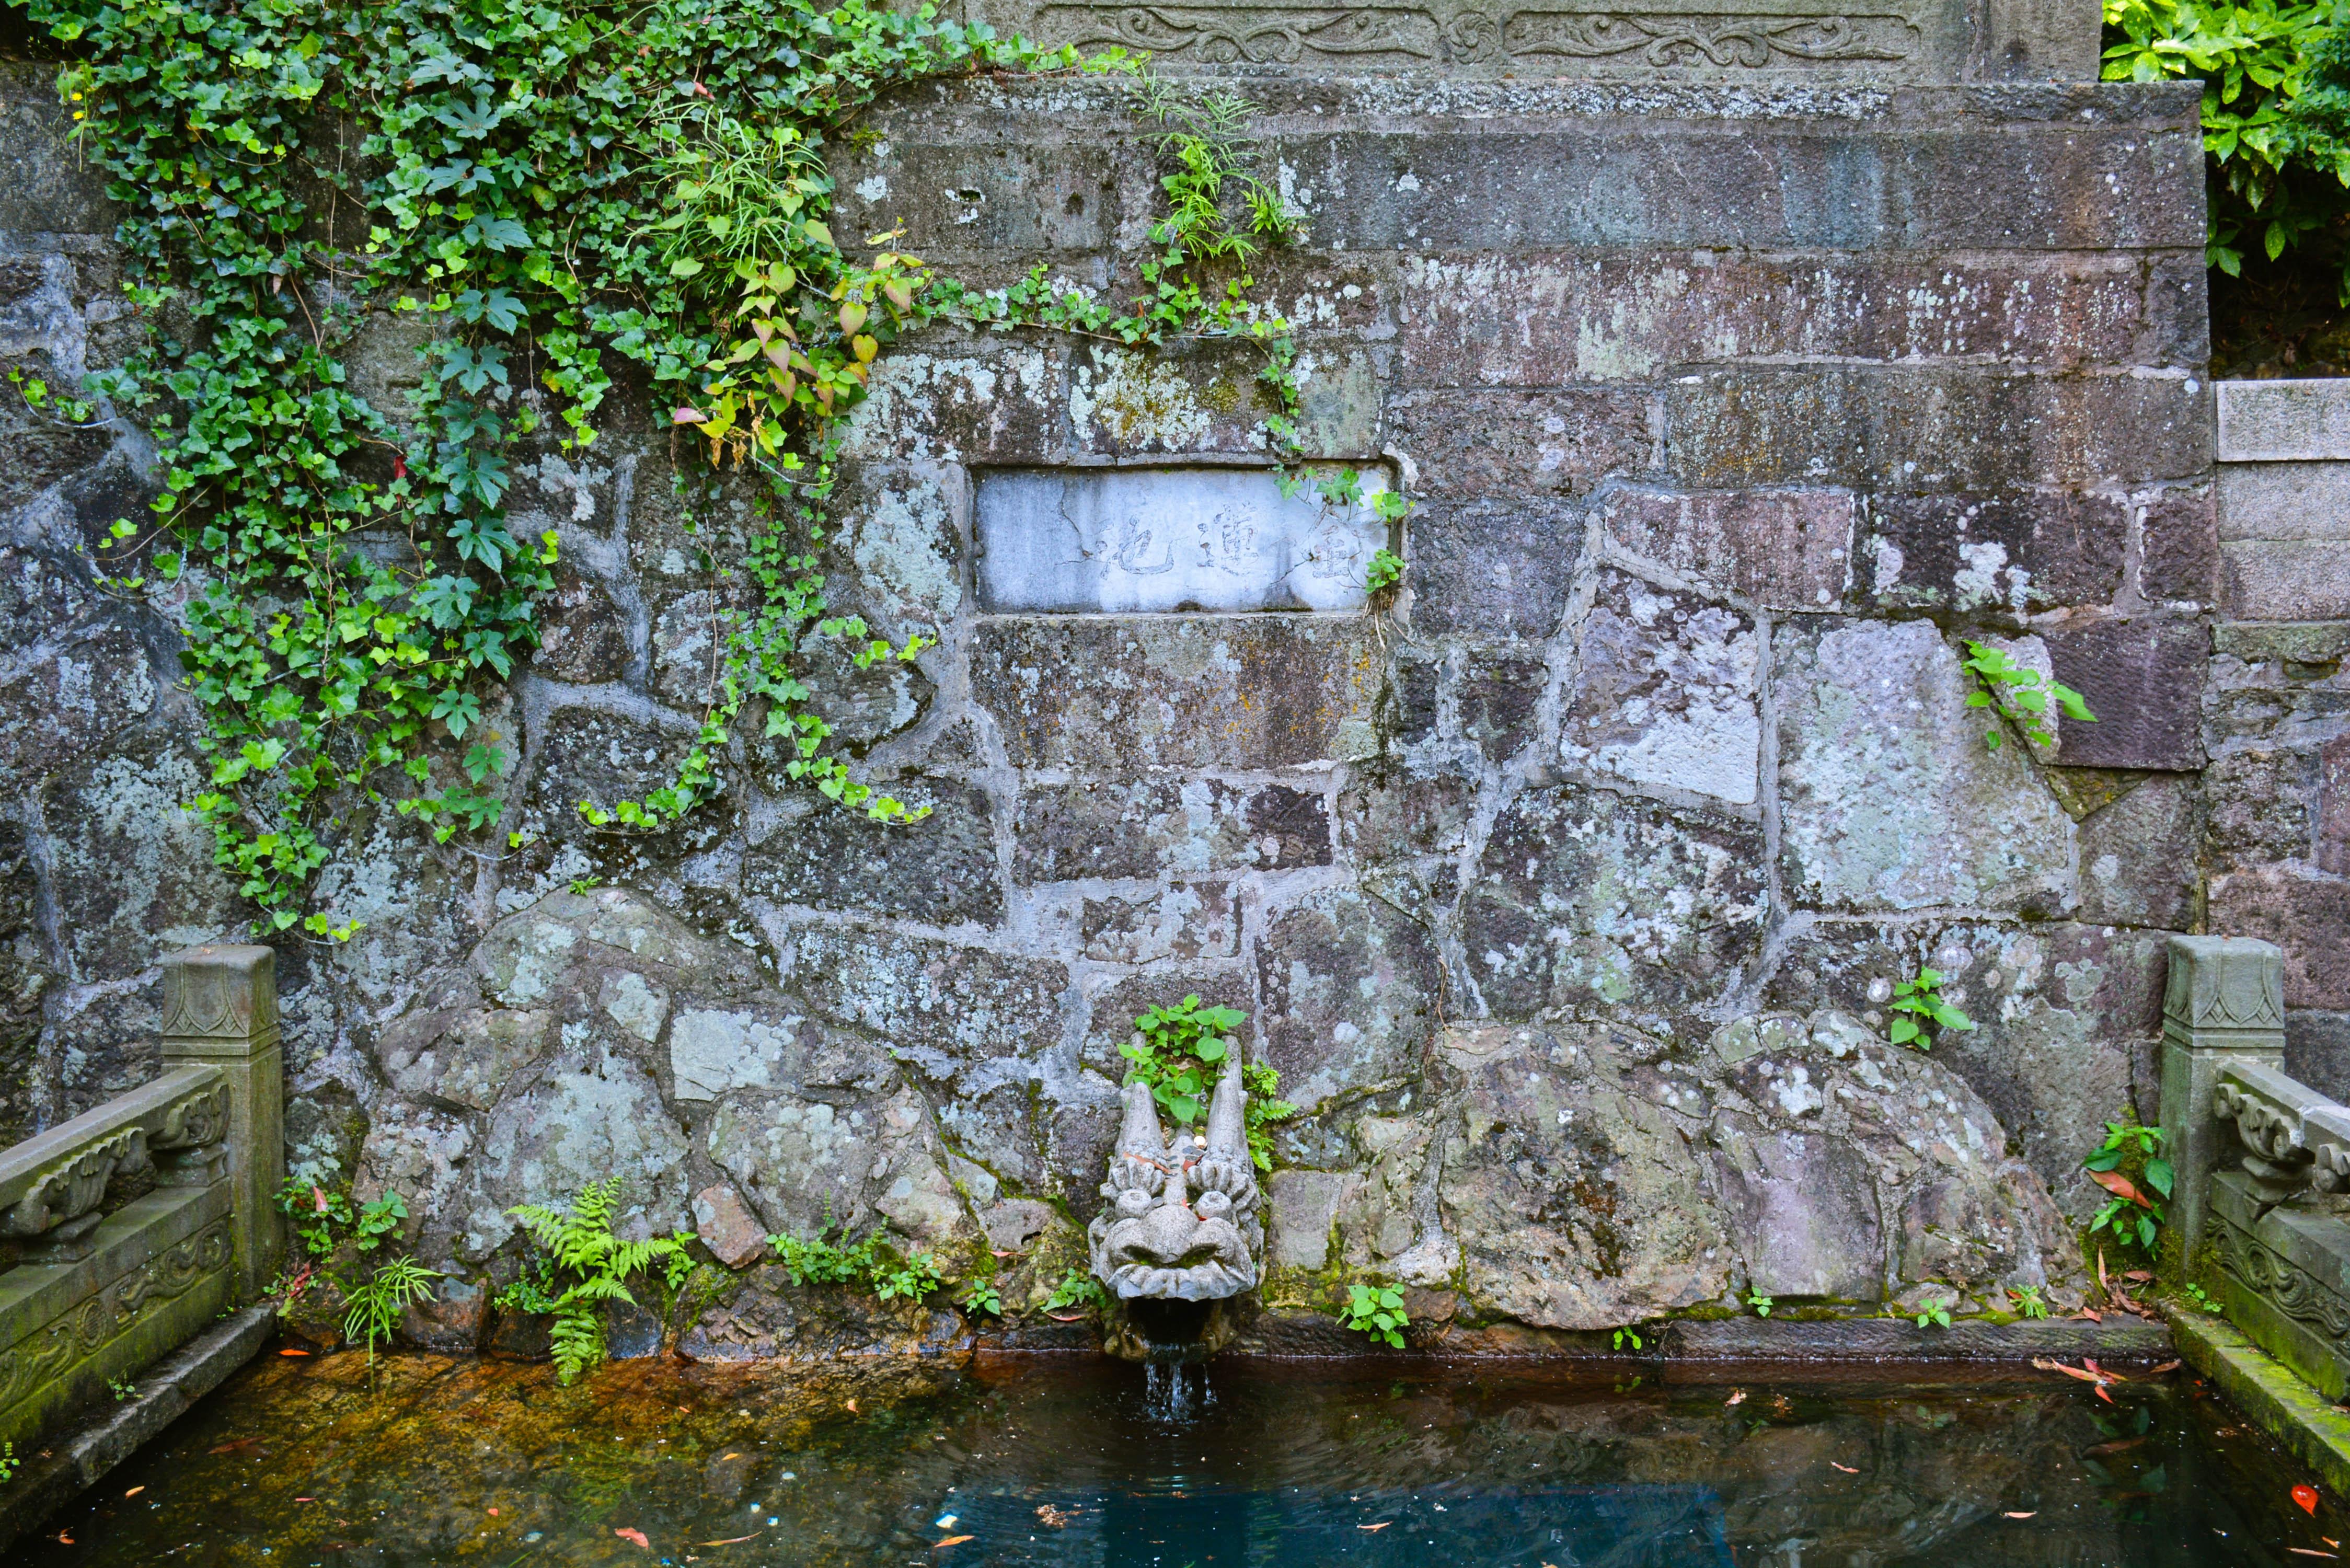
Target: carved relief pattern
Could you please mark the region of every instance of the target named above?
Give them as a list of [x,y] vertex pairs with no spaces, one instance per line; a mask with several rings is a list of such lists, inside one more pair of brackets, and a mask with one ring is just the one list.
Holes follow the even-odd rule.
[[1752,69],[1843,61],[1899,61],[1918,52],[1920,29],[1907,16],[1891,12],[1856,13],[1836,10],[1699,13],[1627,6],[1560,6],[1497,14],[1442,5],[1046,5],[1038,13],[1039,34],[1092,47],[1113,43],[1202,64],[1285,65],[1383,56],[1396,65],[1427,62],[1474,63],[1537,56],[1633,63],[1650,68],[1699,67]]
[[0,1355],[0,1409],[11,1406],[134,1326],[140,1319],[225,1269],[231,1259],[230,1220],[224,1218],[127,1275]]
[[2213,1113],[2219,1119],[2234,1121],[2240,1139],[2255,1154],[2272,1162],[2293,1162],[2306,1156],[2300,1116],[2231,1081],[2222,1081],[2214,1091]]
[[2174,951],[2166,987],[2165,1010],[2167,1020],[2185,1029],[2282,1029],[2282,954],[2269,944],[2246,940],[2222,943],[2206,939],[2202,950]]
[[150,1164],[144,1128],[127,1127],[60,1160],[41,1172],[24,1197],[0,1215],[0,1234],[15,1238],[32,1238],[65,1221],[88,1214],[98,1207],[111,1179],[119,1171],[128,1174],[143,1169]]
[[226,1136],[229,1125],[229,1087],[224,1082],[181,1098],[165,1108],[160,1126],[148,1141],[151,1147],[158,1150],[203,1147],[219,1141]]
[[171,963],[166,965],[161,1033],[164,1036],[232,1038],[263,1035],[274,1032],[277,1023],[274,988],[255,986],[249,972],[218,964]]
[[1568,11],[1522,10],[1512,16],[1504,33],[1506,52],[1513,57],[1548,54],[1575,58],[1636,57],[1644,65],[1659,68],[1697,66],[1756,69],[1790,61],[1901,60],[1917,50],[1918,29],[1899,16],[1806,15],[1692,15],[1665,11],[1582,9]]
[[2222,1262],[2229,1272],[2280,1311],[2317,1329],[2326,1337],[2338,1343],[2350,1334],[2350,1303],[2293,1263],[2232,1225],[2220,1225]]

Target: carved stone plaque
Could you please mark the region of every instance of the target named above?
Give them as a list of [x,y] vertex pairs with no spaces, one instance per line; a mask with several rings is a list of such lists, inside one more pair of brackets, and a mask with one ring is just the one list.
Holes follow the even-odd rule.
[[[1374,552],[1389,543],[1389,525],[1367,504],[1326,504],[1308,488],[1284,497],[1277,473],[1257,469],[1158,467],[1146,469],[1003,470],[983,473],[975,492],[979,600],[990,613],[1136,613],[1356,610],[1367,601],[1366,578]],[[1362,476],[1366,497],[1384,490],[1387,480],[1374,469]]]

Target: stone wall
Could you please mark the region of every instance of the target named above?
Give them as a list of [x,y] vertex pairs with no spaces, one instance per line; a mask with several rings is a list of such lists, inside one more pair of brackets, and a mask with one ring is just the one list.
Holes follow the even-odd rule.
[[2350,1091],[2350,711],[2340,662],[2350,649],[2350,382],[2278,380],[2219,384],[2217,488],[2222,572],[2205,727],[2210,756],[2210,929],[2276,941],[2286,950],[2287,1071],[2337,1100]]
[[[881,1222],[1035,1301],[1075,1262],[1114,1123],[1115,1047],[1141,1007],[1192,992],[1249,1012],[1248,1042],[1305,1109],[1278,1139],[1270,1302],[1308,1309],[1348,1270],[1412,1282],[1420,1316],[1573,1331],[1724,1306],[1747,1290],[1857,1310],[1938,1293],[1995,1306],[2007,1284],[2074,1288],[2098,1124],[2152,1097],[2163,932],[2201,925],[2205,857],[2251,879],[2294,875],[2255,808],[2236,837],[2207,774],[2204,695],[2216,563],[2195,92],[2166,86],[1869,88],[1758,79],[1736,86],[1273,80],[1254,84],[1264,168],[1306,216],[1305,240],[1257,269],[1302,337],[1309,457],[1367,466],[1414,499],[1397,607],[1072,614],[1067,583],[1010,598],[988,587],[985,488],[1017,471],[1263,469],[1254,361],[1211,345],[1158,358],[1072,339],[938,329],[890,354],[856,424],[831,562],[839,600],[892,636],[937,635],[917,668],[816,670],[822,702],[869,776],[933,812],[911,829],[877,829],[789,786],[772,751],[746,742],[725,801],[650,839],[591,832],[572,808],[661,783],[695,728],[729,524],[689,532],[671,493],[671,438],[628,400],[589,452],[516,462],[516,524],[563,535],[545,646],[492,720],[524,753],[500,835],[441,847],[388,812],[348,821],[321,889],[367,926],[347,948],[285,951],[291,1158],[409,1193],[426,1261],[495,1275],[519,1248],[504,1209],[619,1171],[637,1226],[692,1224],[747,1267],[761,1231]],[[98,597],[74,548],[139,497],[138,438],[36,433],[5,390],[16,452],[5,483],[11,648],[15,1115],[40,1125],[141,1074],[160,949],[234,929],[242,915],[179,801],[194,781],[167,618]],[[1129,287],[1159,194],[1149,136],[1102,84],[987,82],[904,94],[839,171],[844,235],[906,225],[905,246],[970,279],[1004,283],[1036,263],[1116,296]],[[10,67],[0,353],[70,375],[120,351],[101,202],[55,147],[41,70]],[[2043,752],[1985,746],[1960,666],[1962,636],[1995,635],[2085,691],[2101,717]],[[696,1285],[682,1343],[696,1355],[775,1352],[803,1333],[789,1293],[761,1268]],[[1981,1027],[1922,1054],[1881,1044],[1889,984],[1931,961]],[[386,329],[354,356],[353,382],[388,409],[415,375],[412,343]]]

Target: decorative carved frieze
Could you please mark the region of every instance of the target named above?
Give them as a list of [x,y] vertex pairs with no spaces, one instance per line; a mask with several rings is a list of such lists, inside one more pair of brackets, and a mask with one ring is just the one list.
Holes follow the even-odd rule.
[[142,1319],[226,1269],[232,1261],[231,1220],[223,1218],[125,1275],[0,1354],[0,1409],[7,1408],[134,1327]]
[[102,1199],[108,1184],[117,1173],[133,1173],[149,1167],[145,1129],[132,1126],[53,1163],[35,1178],[31,1189],[0,1215],[0,1235],[19,1239],[37,1237],[52,1228],[93,1211]]
[[1033,9],[1005,8],[1003,21],[1049,40],[1090,48],[1117,44],[1183,64],[1308,70],[1507,68],[1522,61],[1528,68],[1645,75],[1695,70],[1732,75],[1855,66],[1902,67],[1924,55],[1935,7],[1917,5],[1753,0],[1742,5],[1619,5],[1560,3],[1520,7],[1429,0],[1419,4],[1335,5],[1260,0],[1248,3],[1088,5],[1052,0]]
[[2237,1280],[2279,1311],[2304,1324],[2339,1345],[2350,1333],[2350,1303],[2282,1256],[2230,1223],[2220,1225],[2222,1266]]

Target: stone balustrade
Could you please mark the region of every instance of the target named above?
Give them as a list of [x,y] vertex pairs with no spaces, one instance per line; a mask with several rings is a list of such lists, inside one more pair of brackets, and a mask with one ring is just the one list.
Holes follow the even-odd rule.
[[163,1072],[155,1080],[0,1153],[0,1236],[16,1244],[17,1262],[0,1274],[0,1437],[24,1451],[213,1324],[224,1311],[253,1301],[277,1269],[283,1222],[272,1200],[283,1172],[282,1084],[272,950],[257,946],[191,949],[164,960]]
[[2283,1072],[2283,953],[2272,943],[2244,939],[2177,936],[2170,939],[2162,1106],[2177,1176],[2169,1213],[2177,1254],[2190,1278],[2217,1292],[2232,1323],[2333,1400],[2350,1395],[2350,1110]]

